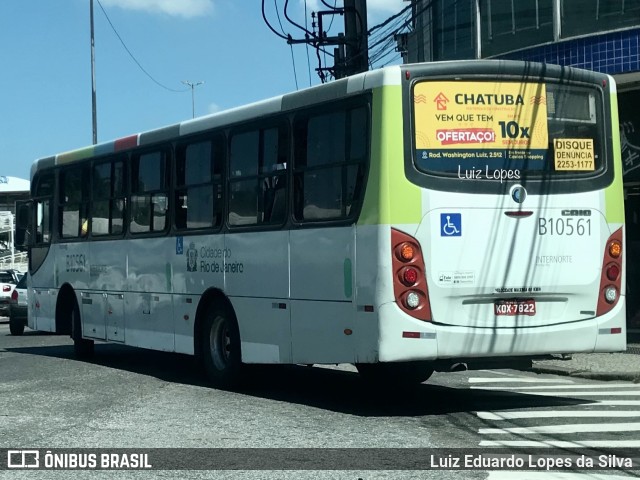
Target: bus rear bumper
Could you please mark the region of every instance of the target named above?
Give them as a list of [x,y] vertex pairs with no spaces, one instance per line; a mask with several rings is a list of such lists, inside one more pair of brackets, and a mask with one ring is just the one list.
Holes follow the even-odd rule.
[[393,303],[382,305],[379,310],[380,328],[379,361],[384,362],[422,360],[479,358],[520,356],[533,357],[554,354],[624,351],[626,347],[626,326],[624,296],[612,311],[598,318],[561,324],[526,328],[487,328],[438,325],[417,320],[406,314]]

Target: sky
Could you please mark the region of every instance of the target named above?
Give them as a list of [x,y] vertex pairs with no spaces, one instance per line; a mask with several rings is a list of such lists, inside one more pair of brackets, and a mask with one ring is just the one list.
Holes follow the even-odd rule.
[[[95,71],[97,107],[97,135],[99,143],[183,121],[192,117],[192,90],[181,81],[205,83],[193,88],[196,117],[279,95],[321,83],[315,71],[318,64],[315,49],[307,49],[302,44],[291,47],[268,28],[262,17],[261,0],[94,0]],[[93,144],[90,27],[90,0],[1,0],[0,6],[0,175],[29,179],[31,164],[37,159]],[[405,0],[367,0],[369,29],[409,5]],[[285,0],[265,0],[265,12],[274,29],[302,38],[301,30],[287,21],[284,15]],[[312,11],[327,10],[320,0],[287,0],[289,18],[301,25],[310,24]],[[343,31],[343,17],[336,16],[329,35]],[[399,54],[393,53],[373,66],[400,62]],[[324,0],[332,6],[337,0]],[[276,12],[280,13],[281,30]]]

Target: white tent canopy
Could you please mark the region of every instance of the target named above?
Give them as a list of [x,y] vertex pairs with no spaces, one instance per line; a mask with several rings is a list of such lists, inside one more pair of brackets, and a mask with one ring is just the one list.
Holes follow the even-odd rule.
[[30,189],[30,184],[29,180],[22,179],[17,177],[7,176],[0,176],[0,193],[19,192],[28,192]]

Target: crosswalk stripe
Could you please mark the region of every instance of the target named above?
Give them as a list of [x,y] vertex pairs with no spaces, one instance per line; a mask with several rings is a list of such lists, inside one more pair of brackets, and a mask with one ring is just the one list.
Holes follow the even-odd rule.
[[504,376],[509,377],[517,377],[520,375],[494,370],[479,370],[479,372],[487,373],[491,373],[491,374]]
[[640,393],[640,387],[636,384],[574,384],[570,385],[547,385],[525,386],[493,386],[469,387],[473,389],[498,390],[533,390],[556,389],[603,389],[626,388],[636,388]]
[[[561,391],[557,392],[551,391],[527,391],[525,395],[553,396],[562,397],[591,396],[640,396],[640,390],[635,391],[613,391],[615,392],[607,391],[606,392],[600,391],[587,391],[583,392],[569,391]],[[488,391],[505,390],[488,387],[470,387],[471,389]],[[507,393],[519,393],[516,391],[511,391]]]
[[[484,390],[488,392],[502,391],[508,394],[515,394],[551,397],[575,398],[580,402],[576,405],[567,406],[573,410],[561,410],[491,411],[479,411],[475,414],[480,420],[500,422],[505,420],[570,418],[581,419],[601,419],[601,423],[579,423],[526,426],[511,426],[504,428],[495,428],[499,423],[489,428],[479,428],[477,433],[486,439],[490,435],[498,436],[519,435],[526,437],[517,440],[480,440],[479,447],[535,448],[640,448],[640,439],[618,440],[589,440],[581,441],[545,439],[547,435],[576,435],[591,433],[640,432],[640,422],[624,422],[624,419],[639,419],[640,409],[626,411],[621,409],[604,409],[608,407],[640,407],[640,400],[628,398],[640,397],[640,387],[636,384],[624,383],[594,384],[578,383],[572,380],[558,379],[543,379],[522,377],[493,377],[485,376],[468,378],[469,390]],[[531,477],[531,480],[554,478],[545,475],[550,472],[519,472],[519,478],[526,480],[520,473],[530,473],[543,474]],[[527,435],[542,435],[544,440],[526,440]],[[578,476],[563,476],[557,480],[587,478]],[[601,480],[617,478],[615,476],[604,474]],[[622,419],[615,423],[611,423],[611,419]],[[577,405],[588,408],[576,410]],[[498,480],[500,476],[489,477]],[[597,397],[609,397],[601,400]],[[511,472],[494,472],[507,474]]]
[[594,410],[545,410],[541,411],[528,411],[506,412],[499,413],[482,411],[477,412],[477,416],[481,419],[486,420],[494,420],[498,421],[505,420],[535,418],[595,418],[604,417],[614,418],[640,417],[640,411],[626,411]]
[[478,433],[482,435],[503,434],[519,434],[523,435],[536,434],[565,434],[595,432],[621,432],[640,431],[640,423],[635,423],[617,423],[577,424],[555,425],[549,425],[526,427],[492,428],[480,428]]
[[537,378],[517,377],[510,378],[498,377],[473,377],[468,379],[470,383],[555,383],[568,384],[576,383],[571,380],[563,379],[541,379]]
[[608,440],[580,441],[576,442],[555,440],[537,441],[524,440],[504,441],[483,440],[479,444],[480,447],[532,447],[549,448],[553,447],[562,448],[585,448],[589,447],[598,448],[604,447],[619,448],[640,448],[640,440]]

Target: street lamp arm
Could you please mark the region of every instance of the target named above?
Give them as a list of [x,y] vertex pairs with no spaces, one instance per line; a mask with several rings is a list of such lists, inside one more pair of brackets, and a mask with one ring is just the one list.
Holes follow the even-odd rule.
[[192,96],[192,118],[195,118],[195,109],[194,88],[205,83],[205,81],[201,81],[193,82],[185,80],[183,80],[180,82],[190,87]]

